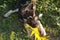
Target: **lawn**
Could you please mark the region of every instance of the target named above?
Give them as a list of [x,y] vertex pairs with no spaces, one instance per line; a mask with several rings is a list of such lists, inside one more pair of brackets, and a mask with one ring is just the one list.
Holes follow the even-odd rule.
[[28,40],[27,35],[27,34],[24,27],[22,23],[18,18],[18,17],[17,13],[11,15],[7,18],[5,18],[3,17],[4,13],[1,13],[0,16],[0,40]]

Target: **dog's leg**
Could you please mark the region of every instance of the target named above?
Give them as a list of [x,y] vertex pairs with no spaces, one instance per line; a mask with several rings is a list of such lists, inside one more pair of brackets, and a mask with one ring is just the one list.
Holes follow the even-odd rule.
[[39,21],[37,16],[36,15],[35,19],[34,19],[37,24],[38,26],[39,24],[39,30],[41,33],[41,35],[46,36],[46,32],[44,28],[43,27],[43,26],[40,21],[40,19]]
[[26,29],[27,31],[29,40],[33,40],[34,39],[34,35],[30,36],[31,35],[30,32],[31,34],[31,29]]
[[44,28],[43,27],[43,26],[39,20],[37,21],[39,26],[40,26],[39,29],[41,33],[41,35],[46,36],[46,32]]
[[29,40],[33,40],[34,39],[33,36],[30,36],[32,31],[31,29],[25,27],[27,26],[24,24],[25,28],[26,29]]

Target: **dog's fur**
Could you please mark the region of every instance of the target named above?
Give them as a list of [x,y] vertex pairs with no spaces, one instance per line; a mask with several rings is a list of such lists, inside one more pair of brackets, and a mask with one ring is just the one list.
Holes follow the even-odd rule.
[[[17,5],[16,5],[18,9],[19,10],[11,10],[7,12],[4,16],[7,17],[12,13],[16,12],[17,11],[18,11],[18,15],[20,16],[18,16],[20,20],[22,20],[24,23],[25,26],[26,22],[28,24],[32,27],[34,28],[38,26],[36,25],[39,25],[39,30],[41,34],[41,35],[45,36],[46,34],[45,30],[44,30],[42,25],[39,19],[36,15],[36,11],[35,13],[36,7],[34,6],[36,6],[34,2],[34,4],[30,2],[32,1],[29,0],[19,0],[21,1],[17,2]],[[29,36],[30,36],[30,30],[28,29],[26,29],[28,34],[28,37],[32,40]],[[35,0],[31,0],[33,1]]]
[[[39,30],[41,33],[41,35],[45,36],[46,34],[45,30],[44,30],[42,25],[40,21],[36,15],[35,13],[36,13],[33,9],[33,3],[29,2],[30,1],[25,1],[25,3],[20,3],[19,8],[19,13],[18,11],[19,15],[19,19],[23,21],[25,26],[26,22],[28,24],[32,27],[35,28],[38,24],[40,26]],[[28,29],[26,29],[29,37],[30,34],[30,30]],[[30,39],[32,40],[31,37]]]

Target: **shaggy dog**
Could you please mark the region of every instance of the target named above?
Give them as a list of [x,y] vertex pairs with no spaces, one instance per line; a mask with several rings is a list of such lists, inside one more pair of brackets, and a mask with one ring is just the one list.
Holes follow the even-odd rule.
[[[33,3],[32,3],[29,1],[21,1],[19,5],[19,19],[23,21],[24,23],[24,27],[26,23],[27,24],[28,24],[33,28],[37,27],[37,25],[41,26],[39,28],[39,30],[42,36],[46,36],[46,33],[39,19],[36,15],[36,13],[37,12],[33,11]],[[31,40],[33,39],[31,38],[30,37],[30,30],[28,29],[26,29],[28,34],[28,36],[30,39]],[[35,16],[34,17],[34,15],[35,15]]]
[[[33,8],[34,5],[33,4],[31,1],[32,0],[21,0],[17,2],[16,7],[17,8],[19,8],[15,10],[11,10],[7,12],[4,16],[4,17],[8,17],[11,13],[18,12],[18,17],[22,22],[23,20],[24,26],[27,26],[25,24],[29,24],[32,28],[36,28],[39,24],[39,29],[38,29],[40,32],[42,36],[46,36],[46,33],[39,19],[36,15],[36,13]],[[28,29],[26,29],[28,34],[29,39],[32,40],[33,40],[30,36],[30,32],[32,32]]]

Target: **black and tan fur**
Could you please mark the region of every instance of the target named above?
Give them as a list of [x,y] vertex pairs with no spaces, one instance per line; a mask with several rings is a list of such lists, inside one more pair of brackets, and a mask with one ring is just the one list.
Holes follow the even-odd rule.
[[[44,30],[42,25],[40,21],[36,15],[36,4],[31,2],[32,1],[25,1],[25,3],[20,3],[19,11],[19,15],[20,21],[21,19],[24,23],[25,26],[26,22],[28,24],[32,27],[35,28],[38,24],[40,26],[39,30],[41,33],[41,35],[45,36],[46,34],[45,30]],[[29,37],[30,34],[30,30],[28,29],[26,29]],[[32,40],[31,37],[30,39]]]
[[[10,11],[6,14],[4,16],[8,17],[9,15],[10,14],[16,11],[18,11],[18,18],[23,21],[25,27],[25,24],[29,24],[30,26],[34,28],[38,26],[36,25],[39,25],[39,30],[42,36],[45,36],[46,34],[45,30],[44,30],[42,25],[39,19],[36,15],[36,0],[21,0],[17,2],[16,6],[18,9],[19,10],[14,10]],[[28,29],[26,29],[28,34],[28,36],[30,40],[34,40],[29,36],[30,34],[30,30]]]

